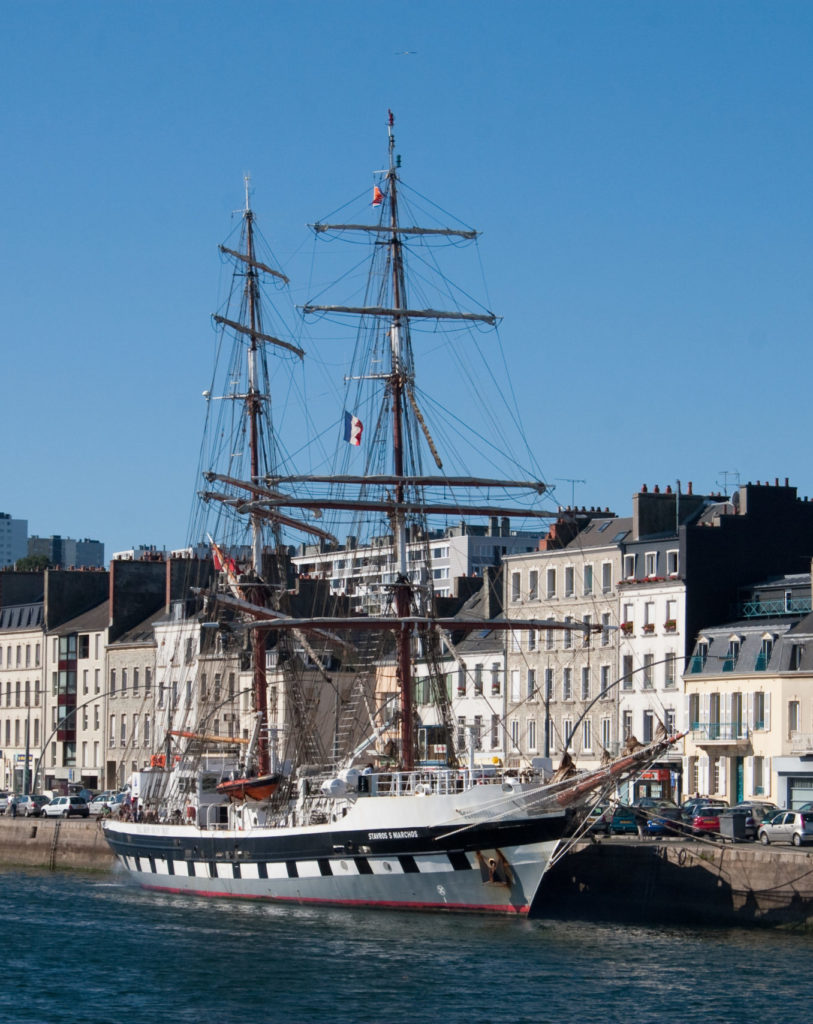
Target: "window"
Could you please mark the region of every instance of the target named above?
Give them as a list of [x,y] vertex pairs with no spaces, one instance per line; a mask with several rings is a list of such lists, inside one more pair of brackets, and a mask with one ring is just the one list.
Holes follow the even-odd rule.
[[457,670],[457,692],[458,696],[465,696],[466,692],[466,672],[464,667],[460,665]]
[[521,574],[518,572],[511,572],[511,600],[517,603],[520,599],[521,593],[520,584]]
[[101,689],[100,674],[101,670],[97,667],[94,671],[94,693],[98,694],[101,693]]
[[110,672],[110,677],[109,694],[112,698],[116,696],[116,670],[112,668]]
[[89,694],[89,670],[84,669],[82,673],[82,691],[83,695]]
[[[214,701],[218,703],[222,700],[222,678],[221,673],[216,673],[214,679]],[[462,668],[465,674],[465,664]]]
[[755,692],[753,695],[753,726],[755,730],[762,730],[766,728],[766,696],[764,692]]
[[514,749],[519,749],[519,721],[515,719],[510,722],[510,730],[511,744]]
[[652,689],[654,684],[652,668],[654,663],[654,655],[651,653],[646,653],[643,657],[643,689]]
[[121,678],[121,696],[125,698],[127,694],[128,682],[128,674],[127,669],[122,669]]
[[517,653],[521,651],[521,640],[519,632],[513,630],[510,635],[511,649],[512,653]]
[[591,643],[591,638],[592,616],[588,614],[583,616],[583,625],[586,627],[583,632],[582,637],[582,647],[590,647]]
[[593,566],[589,564],[584,566],[583,583],[583,593],[586,597],[593,593]]
[[676,731],[676,719],[675,710],[672,708],[666,708],[664,714],[665,719],[664,723],[667,733],[670,736],[674,735]]
[[[554,649],[555,643],[555,632],[553,628],[545,630],[545,650],[549,651]],[[547,621],[553,622],[552,619]]]
[[126,746],[127,734],[126,716],[122,713],[120,720],[120,737],[122,746]]
[[545,668],[545,700],[549,702],[554,699],[554,673],[552,668]]
[[592,727],[590,718],[585,718],[582,724],[582,747],[584,751],[592,751]]
[[790,654],[789,670],[799,670],[801,666],[803,647],[801,644],[795,643],[791,645]]
[[474,749],[478,751],[482,749],[482,716],[475,714],[474,719],[473,733]]
[[133,692],[134,696],[139,696],[139,669],[134,667],[133,672]]
[[566,666],[563,670],[562,699],[564,701],[569,701],[573,699],[572,688],[572,669]]
[[739,637],[730,637],[727,652],[722,665],[722,672],[728,672],[733,671],[739,657],[741,646],[741,642]]
[[602,698],[606,698],[609,694],[610,684],[610,665],[602,665],[600,668],[600,694]]
[[201,702],[205,702],[208,696],[207,681],[207,675],[204,671],[200,676],[199,685],[199,698]]
[[537,737],[536,720],[529,720],[527,724],[528,749],[534,752],[537,748]]
[[529,599],[533,601],[538,600],[539,594],[538,576],[539,578],[538,570],[529,570]]
[[87,659],[90,655],[90,636],[86,634],[78,636],[78,659]]
[[185,663],[190,664],[193,660],[193,645],[194,643],[193,638],[187,638],[186,642],[185,651]]
[[754,756],[753,761],[753,791],[756,796],[765,794],[764,777],[764,759],[760,756]]
[[664,667],[664,689],[673,689],[676,685],[676,661],[677,657],[674,651],[667,652]]
[[138,746],[139,726],[139,716],[136,712],[134,715],[133,713],[132,732],[132,742],[134,746]]
[[109,747],[116,747],[115,715],[110,715],[109,738]]
[[533,668],[527,668],[527,696],[529,700],[536,700],[536,670]]
[[574,593],[574,568],[571,566],[566,566],[564,573],[564,597],[572,597]]
[[563,745],[565,749],[570,746],[573,734],[573,723],[571,718],[563,718],[562,723]]
[[762,638],[760,651],[755,667],[755,671],[766,671],[773,652],[774,643],[774,639],[772,635],[767,635]]
[[491,747],[493,750],[499,746],[499,733],[500,719],[499,715],[492,714],[491,719],[491,735],[490,739]]
[[654,732],[653,728],[654,720],[654,716],[652,711],[645,711],[643,715],[643,733],[642,742],[646,744],[652,742]]
[[788,729],[789,733],[793,733],[799,731],[799,711],[800,705],[798,700],[788,701]]
[[604,749],[609,751],[612,740],[611,739],[611,719],[606,717],[601,719],[600,727],[601,729],[601,744]]
[[602,563],[602,593],[606,594],[612,591],[612,563],[608,562]]
[[636,556],[633,554],[623,555],[623,574],[625,579],[635,579],[635,560]]
[[603,613],[601,617],[602,632],[601,633],[601,646],[609,646],[610,642],[610,613]]
[[679,554],[678,550],[670,550],[666,552],[666,571],[668,576],[673,577],[678,575],[679,569]]
[[633,687],[633,660],[631,655],[624,655],[622,659],[622,690],[631,690]]
[[537,635],[536,630],[528,630],[528,634],[527,641],[528,651],[535,651],[537,647]]
[[152,670],[148,666],[145,670],[145,696],[148,697],[151,695],[152,685]]
[[[565,629],[563,636],[563,645],[564,649],[570,649],[572,646],[572,629]],[[571,624],[573,620],[571,616],[566,616],[564,621]]]
[[466,722],[465,717],[460,716],[457,720],[457,746],[459,750],[463,750],[466,748],[465,725]]
[[556,596],[556,571],[553,567],[546,570],[546,597],[549,599]]
[[501,690],[500,685],[500,664],[497,662],[493,662],[491,668],[491,692],[492,696],[496,696],[500,694]]
[[645,573],[648,578],[651,578],[657,576],[657,562],[658,564],[657,552],[647,552],[645,555]]
[[519,669],[511,669],[511,700],[518,703],[521,699],[520,690],[520,673]]
[[584,666],[581,670],[581,699],[587,701],[590,697],[590,670],[588,666]]
[[474,669],[474,691],[475,695],[482,695],[483,691],[483,667],[482,663],[478,663]]

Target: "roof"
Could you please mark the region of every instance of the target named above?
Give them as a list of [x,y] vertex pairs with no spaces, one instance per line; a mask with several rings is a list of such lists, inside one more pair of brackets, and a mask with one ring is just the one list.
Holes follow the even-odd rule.
[[633,517],[607,517],[593,519],[565,546],[564,550],[609,547],[617,546],[631,533],[633,526]]
[[117,638],[110,646],[122,646],[142,644],[155,644],[155,638],[154,623],[163,618],[163,605],[149,616]]
[[0,609],[0,630],[20,630],[42,628],[45,604],[41,601],[35,603],[7,606]]
[[83,613],[67,621],[52,631],[52,635],[64,636],[75,633],[86,632],[100,632],[108,628],[110,615],[110,600],[106,600]]

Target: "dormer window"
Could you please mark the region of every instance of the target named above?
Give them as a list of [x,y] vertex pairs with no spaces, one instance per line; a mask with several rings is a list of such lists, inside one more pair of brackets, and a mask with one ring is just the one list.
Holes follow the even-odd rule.
[[679,571],[679,554],[678,550],[671,550],[666,552],[666,572],[668,577],[674,577],[678,575]]
[[741,638],[737,636],[733,636],[729,638],[728,647],[722,668],[724,672],[729,671],[733,671],[737,663],[739,657],[741,646]]
[[657,569],[658,557],[657,552],[647,552],[645,555],[645,570],[647,578],[657,577]]
[[635,578],[635,554],[628,554],[624,555],[623,564],[623,573],[625,578],[629,580]]

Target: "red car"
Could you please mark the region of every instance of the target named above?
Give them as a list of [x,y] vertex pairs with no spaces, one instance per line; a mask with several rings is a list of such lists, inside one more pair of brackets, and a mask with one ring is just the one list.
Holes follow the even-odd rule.
[[720,834],[720,823],[719,814],[720,808],[709,806],[697,808],[691,823],[692,831],[695,835],[710,835],[715,838]]

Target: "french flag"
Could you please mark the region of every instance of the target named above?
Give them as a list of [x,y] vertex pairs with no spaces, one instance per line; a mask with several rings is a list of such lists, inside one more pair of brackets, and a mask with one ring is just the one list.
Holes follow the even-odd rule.
[[349,412],[345,412],[344,417],[344,437],[345,441],[354,446],[359,446],[361,442],[361,438],[363,429],[363,425],[360,419]]

